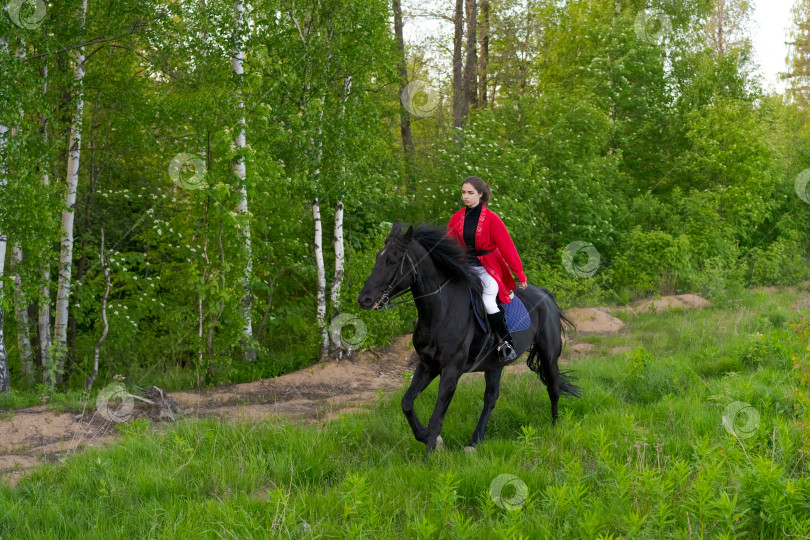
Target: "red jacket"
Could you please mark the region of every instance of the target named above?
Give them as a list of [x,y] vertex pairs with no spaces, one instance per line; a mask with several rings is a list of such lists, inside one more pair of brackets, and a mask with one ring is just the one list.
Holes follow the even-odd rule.
[[[510,293],[517,286],[511,274],[513,270],[521,282],[527,282],[520,258],[504,223],[496,213],[483,205],[476,230],[474,249],[479,250],[493,250],[489,254],[477,257],[482,265],[490,275],[494,277],[499,287],[498,298],[503,303],[511,303]],[[463,239],[463,230],[466,206],[457,212],[451,217],[448,226],[448,235],[456,240],[461,246],[465,246]]]

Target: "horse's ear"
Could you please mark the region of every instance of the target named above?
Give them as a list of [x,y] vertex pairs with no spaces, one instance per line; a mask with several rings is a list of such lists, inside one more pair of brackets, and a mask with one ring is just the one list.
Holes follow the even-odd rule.
[[412,224],[405,233],[404,236],[409,242],[412,239],[414,231]]
[[398,233],[401,232],[401,226],[398,220],[395,220],[392,227],[391,234],[393,235]]

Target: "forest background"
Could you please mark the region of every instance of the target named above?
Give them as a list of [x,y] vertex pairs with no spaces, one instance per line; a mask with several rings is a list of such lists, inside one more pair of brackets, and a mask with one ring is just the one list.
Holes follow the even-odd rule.
[[415,310],[409,305],[379,313],[361,312],[355,299],[394,220],[443,226],[460,205],[459,188],[464,177],[477,174],[494,187],[492,208],[505,219],[531,283],[553,290],[562,306],[620,302],[660,294],[695,292],[708,297],[748,286],[794,284],[809,278],[810,80],[810,1],[795,2],[784,93],[766,92],[752,59],[749,3],[740,0],[634,1],[457,0],[442,13],[419,14],[453,21],[454,34],[439,41],[453,58],[451,70],[436,69],[425,52],[430,44],[404,42],[402,8],[398,0],[235,1],[69,0],[55,7],[40,0],[15,0],[0,15],[0,385],[2,405],[18,404],[22,396],[94,390],[120,375],[141,386],[189,388],[275,376],[360,347],[380,345],[413,328]]

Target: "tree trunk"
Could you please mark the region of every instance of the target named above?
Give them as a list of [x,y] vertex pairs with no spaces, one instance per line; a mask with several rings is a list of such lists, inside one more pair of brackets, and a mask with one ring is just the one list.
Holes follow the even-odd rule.
[[[344,248],[343,225],[343,213],[344,207],[342,202],[338,202],[335,210],[334,233],[333,243],[335,254],[335,272],[331,292],[331,303],[333,308],[332,313],[334,318],[340,311],[340,291],[342,282],[344,275]],[[339,343],[332,343],[332,346],[337,348],[336,354],[339,359],[342,355],[342,349]]]
[[477,4],[477,0],[466,0],[466,8],[467,30],[466,41],[467,45],[464,72],[464,80],[463,85],[466,96],[463,102],[463,115],[465,118],[468,116],[470,104],[477,104],[477,90],[476,71],[477,63],[476,52]]
[[94,349],[94,361],[93,370],[91,374],[87,379],[85,383],[85,387],[89,392],[92,388],[93,384],[97,377],[98,373],[100,350],[106,338],[108,331],[108,323],[106,311],[106,307],[110,289],[110,273],[109,266],[105,263],[104,252],[104,230],[101,226],[101,234],[100,260],[103,270],[105,278],[105,291],[101,300],[101,316],[104,327],[102,334]]
[[462,52],[463,30],[463,12],[464,0],[456,0],[454,19],[453,75],[453,127],[458,128],[463,127],[463,103],[465,96],[463,88],[462,68],[463,68]]
[[21,365],[21,375],[27,384],[33,383],[33,371],[32,352],[30,340],[30,331],[27,307],[27,303],[22,292],[22,282],[18,267],[22,264],[23,255],[19,245],[16,241],[12,249],[13,268],[15,287],[15,314],[17,325],[17,336],[18,348]]
[[[332,284],[331,293],[332,317],[336,316],[340,311],[340,291],[344,274],[344,258],[343,215],[344,206],[341,200],[336,204],[335,214],[333,243],[335,254],[335,272]],[[352,77],[348,76],[344,82],[342,94],[342,105],[340,114],[338,118],[338,122],[341,126],[346,112],[346,104],[350,96],[352,81]],[[341,173],[343,176],[345,186],[345,151],[341,147]],[[336,356],[339,360],[342,356],[342,348],[339,343],[332,343],[331,346],[336,349]],[[340,133],[339,140],[343,141],[343,131],[341,127]]]
[[[9,374],[8,357],[4,342],[4,333],[3,329],[4,321],[4,311],[0,302],[0,392],[6,392],[10,390],[10,381]],[[2,300],[3,284],[2,278],[4,270],[5,259],[7,246],[7,239],[2,230],[0,230],[0,300]],[[6,126],[0,124],[0,151],[5,143],[5,133],[8,131]],[[2,162],[0,165],[0,182],[5,183],[5,173]]]
[[486,107],[487,101],[487,80],[488,58],[489,34],[489,0],[482,0],[481,9],[483,16],[481,34],[480,53],[478,69],[478,100],[477,104],[478,108],[482,108]]
[[[84,104],[82,86],[84,71],[84,47],[80,47],[76,53],[74,76],[77,85],[78,99],[71,129],[67,170],[67,188],[65,209],[62,214],[62,234],[59,277],[56,306],[56,319],[54,323],[54,341],[59,350],[54,352],[51,361],[44,371],[47,382],[53,386],[62,380],[66,350],[67,330],[72,265],[74,208],[76,197],[80,159],[82,117]],[[87,9],[87,0],[83,0],[80,16],[83,28]]]
[[[51,335],[50,326],[51,322],[50,309],[50,267],[48,261],[50,257],[44,257],[43,260],[41,297],[39,301],[38,321],[40,354],[41,363],[42,367],[50,364],[49,355],[51,343]],[[44,113],[40,115],[40,127],[46,146],[48,143],[47,118]],[[43,100],[47,92],[47,85],[48,70],[46,64],[42,69],[42,73],[44,81],[43,88]],[[45,186],[49,185],[48,163],[44,165],[45,172],[42,177],[42,182]]]
[[[247,254],[247,262],[243,279],[243,286],[245,293],[242,301],[245,320],[244,331],[244,344],[247,360],[255,360],[255,352],[250,344],[253,338],[251,313],[252,297],[250,287],[250,283],[252,271],[252,256],[246,184],[246,168],[244,155],[233,160],[233,168],[239,187],[241,198],[237,208],[237,213],[245,217],[244,225],[241,229]],[[246,28],[243,20],[244,8],[241,0],[234,0],[234,40],[235,44],[232,54],[232,67],[237,83],[236,97],[240,113],[239,124],[239,133],[235,142],[237,152],[242,151],[246,144],[245,130],[246,122],[244,112],[244,103],[241,93],[241,84],[243,77],[243,64],[244,60],[243,39]]]
[[[0,392],[6,392],[10,390],[10,381],[9,374],[8,357],[4,342],[4,312],[1,300],[0,302]],[[4,274],[5,259],[7,247],[7,237],[0,228],[0,300],[3,298],[3,283],[2,279]],[[8,131],[8,126],[0,124],[0,153],[6,142],[6,135]],[[0,185],[5,185],[6,181],[6,172],[5,163],[0,161]],[[0,38],[0,54],[8,54],[7,42],[4,38]]]
[[[406,180],[409,186],[413,186],[413,181],[415,177],[414,150],[410,122],[410,114],[400,99],[400,105],[401,137],[406,169]],[[399,60],[398,65],[400,76],[400,96],[402,96],[408,83],[406,56],[404,43],[401,4],[400,0],[393,0],[394,20],[395,31],[397,46],[399,53]]]
[[[7,352],[4,343],[4,333],[3,329],[4,321],[4,310],[0,306],[0,392],[6,392],[10,390],[10,378]],[[3,274],[5,257],[6,253],[6,238],[0,230],[0,278]],[[0,280],[0,300],[2,297],[2,280]],[[1,131],[0,136],[4,135]],[[1,128],[6,126],[0,126]]]
[[312,202],[312,206],[315,234],[313,248],[317,271],[317,309],[316,313],[318,326],[320,332],[322,336],[322,344],[319,357],[319,361],[325,360],[328,354],[329,346],[329,334],[326,322],[326,285],[324,261],[322,247],[322,223],[320,213],[318,197],[315,197]]

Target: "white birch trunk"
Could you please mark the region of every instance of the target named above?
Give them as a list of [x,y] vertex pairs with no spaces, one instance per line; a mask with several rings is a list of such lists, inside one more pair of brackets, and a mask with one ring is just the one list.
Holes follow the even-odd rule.
[[[252,271],[252,255],[246,184],[246,168],[244,156],[233,161],[234,172],[238,182],[241,198],[237,208],[238,213],[245,216],[245,224],[241,231],[247,253],[247,262],[243,279],[243,286],[245,293],[243,300],[244,318],[245,316],[244,336],[246,340],[246,347],[253,336],[251,314],[252,301],[250,287],[250,282]],[[235,46],[232,52],[232,68],[237,80],[237,106],[240,112],[239,131],[235,144],[237,151],[241,151],[246,145],[245,129],[244,102],[241,95],[241,83],[243,76],[243,64],[244,60],[243,39],[246,28],[243,18],[244,12],[244,6],[241,0],[234,0]],[[250,352],[247,357],[255,360],[255,354]]]
[[[84,47],[80,47],[76,53],[74,76],[78,91],[76,110],[71,129],[67,170],[67,188],[65,209],[62,214],[62,233],[59,275],[56,305],[56,316],[53,333],[55,344],[58,348],[48,366],[44,368],[46,380],[52,386],[61,381],[66,353],[68,314],[72,272],[74,209],[76,198],[80,160],[82,117],[84,106],[82,84],[84,73]],[[80,16],[83,27],[87,8],[87,0],[84,0]]]
[[[326,323],[326,283],[322,239],[322,222],[317,194],[312,203],[315,232],[315,242],[313,246],[318,279],[317,286],[317,303],[316,314],[318,326],[322,336],[322,343],[318,361],[323,361],[328,358],[330,345],[329,330]],[[318,193],[322,148],[321,133],[324,97],[321,101],[321,107],[318,125],[318,141],[315,161],[316,169],[313,174],[316,194]],[[310,150],[314,144],[314,140],[310,136]]]
[[[341,200],[336,206],[335,217],[334,246],[335,254],[335,273],[332,285],[331,301],[335,315],[339,312],[340,292],[341,286],[344,275],[344,259],[343,214],[344,206]],[[343,101],[341,112],[338,121],[342,123],[346,108],[346,103],[349,97],[352,83],[351,76],[348,76],[344,84]],[[341,174],[345,176],[345,155],[341,167]],[[340,138],[342,139],[342,129]]]
[[[4,311],[0,303],[0,392],[6,392],[10,390],[10,383],[8,362],[8,358],[4,343],[4,333],[3,329],[4,317]],[[6,237],[0,229],[0,300],[2,300],[3,290],[2,276],[3,276],[6,251]],[[6,126],[0,125],[0,150],[4,144],[5,130]],[[0,182],[4,182],[5,171],[0,170]]]
[[[332,284],[331,293],[332,317],[337,316],[340,311],[340,291],[342,282],[344,275],[344,249],[343,226],[343,211],[344,207],[342,202],[338,202],[335,209],[334,232],[333,242],[335,254],[335,272]],[[333,353],[337,359],[341,359],[343,351],[341,344],[332,342],[332,347],[337,348]]]
[[313,198],[312,206],[315,234],[313,248],[315,257],[317,272],[317,322],[322,338],[322,344],[319,361],[326,359],[329,348],[329,332],[326,323],[326,285],[324,261],[322,247],[322,223],[320,213],[318,197]]
[[331,296],[331,301],[335,314],[339,312],[340,292],[341,286],[344,275],[344,260],[345,256],[343,230],[343,214],[344,206],[342,202],[338,202],[335,210],[334,231],[333,243],[335,252],[335,273],[332,285]]
[[[7,249],[7,238],[2,229],[0,229],[0,392],[5,392],[10,390],[10,383],[8,362],[8,358],[4,340],[4,311],[2,306],[3,292],[3,284],[2,280],[4,273],[6,251]],[[6,142],[6,138],[8,130],[8,126],[4,125],[0,125],[0,152],[1,154]],[[6,171],[4,162],[0,160],[0,186],[6,185]],[[8,54],[7,42],[4,38],[0,38],[0,54]]]
[[[48,257],[44,257],[44,261],[42,272],[42,282],[41,297],[39,303],[38,320],[40,347],[40,356],[43,366],[50,364],[49,355],[51,343],[50,318],[50,267],[48,262]],[[40,114],[40,123],[44,138],[45,143],[48,144],[47,119],[46,114]],[[46,64],[42,69],[42,74],[45,81],[43,87],[43,100],[47,92],[47,82],[48,70]],[[45,187],[49,185],[48,165],[47,162],[44,166],[45,171],[42,177],[42,182]]]
[[[335,255],[335,273],[333,279],[331,291],[332,315],[335,316],[340,312],[340,293],[344,272],[345,250],[343,232],[343,214],[344,206],[341,200],[336,204],[335,215],[334,236],[333,240]],[[337,122],[342,122],[346,107],[346,103],[349,97],[352,83],[351,76],[349,76],[344,83],[343,96],[343,103],[340,116]],[[339,344],[333,343],[332,346],[337,347],[336,356],[341,360],[343,351]],[[341,174],[345,176],[345,158],[341,168]],[[342,129],[340,139],[342,140]]]

